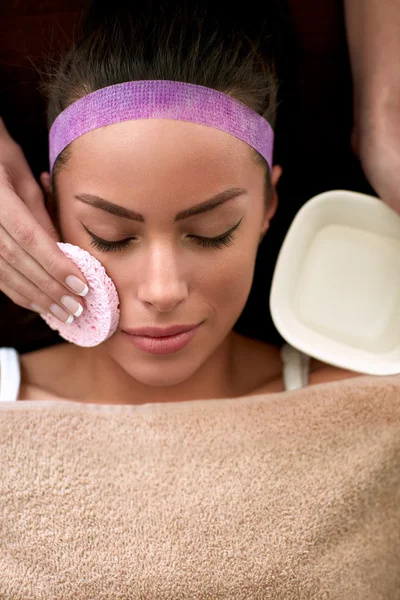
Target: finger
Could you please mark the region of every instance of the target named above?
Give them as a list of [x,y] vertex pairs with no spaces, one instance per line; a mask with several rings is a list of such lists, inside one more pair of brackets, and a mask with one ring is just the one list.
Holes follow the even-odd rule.
[[40,187],[32,177],[27,178],[29,179],[20,179],[17,186],[14,188],[16,193],[28,208],[35,219],[48,235],[55,241],[60,241],[59,235],[53,223],[46,207],[44,195]]
[[16,194],[29,209],[37,221],[50,237],[56,241],[60,241],[58,233],[46,208],[43,192],[33,176],[28,164],[22,148],[13,141],[10,137],[3,123],[3,129],[0,128],[0,139],[8,136],[9,139],[8,144],[12,144],[14,156],[12,163],[13,170],[11,171],[6,169],[0,165],[0,191],[4,184],[4,191],[8,189]]
[[[48,296],[53,297],[54,289],[59,289],[56,285],[61,285],[70,292],[83,296],[88,292],[87,282],[82,274],[76,266],[60,249],[55,242],[37,222],[27,207],[13,191],[8,189],[6,194],[1,192],[0,185],[0,223],[2,227],[0,231],[0,244],[2,248],[0,255],[18,271],[20,271],[37,286],[52,291]],[[23,250],[25,254],[18,252],[18,248]],[[8,255],[8,259],[4,257],[4,251]],[[13,245],[8,237],[15,241]]]
[[[68,302],[66,294],[64,295],[61,304],[58,304],[48,297],[45,291],[37,287],[29,280],[13,268],[0,257],[0,289],[12,300],[21,307],[28,309],[32,309],[32,304],[37,312],[46,313],[50,313],[63,322],[72,322],[74,317],[79,316],[83,311],[83,306],[78,310],[71,306],[72,311],[67,307]],[[75,299],[69,298],[75,302]]]
[[[2,292],[8,297],[16,304],[24,308],[28,307],[32,311],[44,316],[47,314],[46,311],[39,306],[32,304],[29,307],[29,303],[28,299],[13,290],[5,285],[0,285],[0,292]],[[50,315],[54,317],[56,315],[52,314]]]
[[2,292],[5,295],[17,305],[23,308],[27,309],[27,308],[42,315],[46,314],[46,310],[36,305],[30,305],[29,300],[5,284],[0,282],[0,296]]

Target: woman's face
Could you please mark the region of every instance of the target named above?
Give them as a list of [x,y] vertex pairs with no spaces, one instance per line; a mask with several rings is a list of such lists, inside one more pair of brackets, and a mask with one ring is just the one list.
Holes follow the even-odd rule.
[[[115,334],[104,343],[104,349],[135,379],[144,384],[162,386],[178,384],[186,380],[205,363],[228,336],[244,307],[250,291],[259,241],[276,209],[276,193],[270,199],[267,211],[264,196],[265,168],[255,162],[252,149],[244,142],[222,131],[191,123],[153,119],[125,122],[92,131],[74,141],[67,166],[60,171],[56,179],[62,240],[86,249],[101,262],[116,286],[120,300],[120,324]],[[155,354],[137,347],[124,331],[142,327],[166,328],[174,325],[199,325],[193,338],[183,349],[167,354]],[[104,241],[110,250],[97,246]],[[278,176],[276,169],[273,173],[273,184]]]

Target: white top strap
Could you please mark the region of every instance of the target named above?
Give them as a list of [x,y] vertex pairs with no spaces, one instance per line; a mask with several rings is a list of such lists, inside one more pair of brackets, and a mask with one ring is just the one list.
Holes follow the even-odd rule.
[[9,402],[17,401],[19,393],[21,378],[19,358],[18,352],[13,348],[2,347],[4,348],[0,348],[0,401]]
[[308,384],[309,370],[310,357],[286,343],[281,349],[281,356],[283,364],[283,377],[285,386],[285,390],[292,390],[302,388]]

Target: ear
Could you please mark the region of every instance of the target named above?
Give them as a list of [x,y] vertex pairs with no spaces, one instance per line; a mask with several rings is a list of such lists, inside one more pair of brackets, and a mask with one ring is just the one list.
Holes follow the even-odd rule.
[[59,220],[59,213],[58,208],[53,191],[52,180],[51,175],[47,172],[43,172],[40,176],[40,182],[44,192],[45,200],[45,204],[47,211],[54,226],[58,239],[57,241],[63,241],[63,237]]
[[271,220],[275,214],[277,209],[278,203],[278,199],[277,186],[283,171],[281,166],[277,165],[274,165],[271,172],[271,188],[272,186],[270,205],[267,212],[269,220]]
[[51,177],[49,172],[42,172],[40,176],[40,181],[44,194],[46,207],[52,221],[54,225],[57,220],[55,203],[53,194],[52,187]]
[[271,219],[272,219],[276,212],[278,204],[278,199],[277,186],[280,178],[282,174],[282,167],[278,165],[273,165],[271,172],[271,196],[268,202],[268,209],[266,210],[262,227],[262,232],[260,238],[260,244],[269,227]]

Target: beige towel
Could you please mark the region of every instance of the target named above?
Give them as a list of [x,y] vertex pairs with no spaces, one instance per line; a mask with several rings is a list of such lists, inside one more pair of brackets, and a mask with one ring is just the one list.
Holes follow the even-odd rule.
[[46,401],[6,403],[0,405],[0,600],[228,600],[333,600],[400,600],[400,377],[364,377],[319,385],[295,391],[237,399],[134,406],[108,406]]

